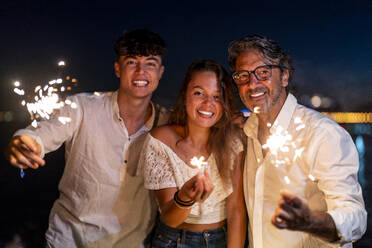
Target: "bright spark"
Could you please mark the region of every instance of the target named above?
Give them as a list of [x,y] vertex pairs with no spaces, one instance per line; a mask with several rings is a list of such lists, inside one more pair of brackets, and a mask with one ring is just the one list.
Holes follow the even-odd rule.
[[290,180],[288,176],[285,176],[284,179],[287,184],[290,184]]
[[65,124],[71,122],[71,118],[67,117],[60,116],[59,118],[58,116],[58,120],[63,124]]
[[19,87],[20,86],[20,82],[19,81],[15,81],[14,84],[15,87]]
[[205,160],[204,156],[202,156],[199,158],[198,158],[194,156],[190,161],[190,164],[196,166],[199,170],[204,171],[204,169],[203,164],[205,167],[208,163],[203,161]]
[[14,92],[19,95],[24,95],[25,94],[24,90],[16,88],[14,88]]
[[259,106],[255,106],[253,110],[253,112],[257,114],[260,113],[260,107]]
[[308,176],[310,180],[314,182],[316,180],[314,176],[311,174],[308,175]]

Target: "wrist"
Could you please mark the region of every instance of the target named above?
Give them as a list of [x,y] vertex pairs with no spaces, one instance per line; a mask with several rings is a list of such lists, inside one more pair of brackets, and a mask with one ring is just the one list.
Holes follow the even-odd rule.
[[196,202],[192,200],[187,200],[187,201],[180,199],[179,195],[179,191],[176,191],[174,195],[174,202],[177,207],[183,209],[191,209],[193,205]]

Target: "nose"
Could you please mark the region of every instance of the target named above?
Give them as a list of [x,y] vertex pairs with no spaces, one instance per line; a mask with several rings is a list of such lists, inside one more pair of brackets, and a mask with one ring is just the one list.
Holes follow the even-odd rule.
[[247,85],[249,88],[253,88],[252,89],[257,87],[258,84],[259,86],[260,82],[261,81],[258,81],[255,75],[253,74],[255,73],[250,73],[249,78],[249,82],[248,80]]
[[141,63],[137,63],[136,68],[136,72],[141,73],[143,73],[145,70],[145,68],[143,64]]
[[214,103],[216,100],[214,96],[212,95],[206,95],[204,98],[204,103],[209,104]]

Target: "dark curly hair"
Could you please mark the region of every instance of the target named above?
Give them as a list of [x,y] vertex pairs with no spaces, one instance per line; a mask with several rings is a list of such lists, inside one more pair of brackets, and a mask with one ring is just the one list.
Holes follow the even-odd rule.
[[186,124],[188,116],[186,110],[186,93],[188,85],[197,72],[212,72],[216,74],[217,80],[221,90],[221,102],[223,109],[223,114],[220,120],[212,127],[208,141],[208,146],[215,158],[221,176],[226,183],[230,175],[231,158],[236,154],[232,147],[234,138],[237,138],[238,132],[238,128],[232,123],[233,115],[236,111],[233,95],[233,85],[231,77],[223,67],[217,63],[211,60],[196,60],[188,68],[180,90],[174,110],[171,113],[169,120],[169,125],[179,125],[185,127],[185,136],[187,136],[188,132]]
[[163,57],[165,56],[167,51],[165,42],[161,36],[146,29],[136,29],[138,30],[129,31],[120,36],[116,42],[114,48],[117,59],[124,55],[139,56],[148,56],[152,55],[155,56],[157,55]]
[[285,67],[289,72],[289,76],[288,81],[290,82],[292,78],[293,68],[291,64],[291,59],[290,55],[285,52],[275,41],[263,36],[255,35],[250,36],[246,36],[240,39],[232,41],[229,45],[228,50],[228,60],[231,72],[236,70],[235,66],[238,56],[243,53],[250,50],[258,50],[262,55],[264,59],[271,64],[279,65]]

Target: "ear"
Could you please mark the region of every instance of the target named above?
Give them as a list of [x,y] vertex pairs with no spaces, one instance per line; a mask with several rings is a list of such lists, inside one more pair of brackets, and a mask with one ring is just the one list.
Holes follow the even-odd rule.
[[283,87],[287,87],[289,83],[289,70],[285,70],[282,74],[282,80],[281,78],[282,86]]
[[161,79],[165,69],[166,68],[162,65],[160,68],[159,79],[160,80]]
[[114,64],[114,72],[117,78],[120,78],[120,65],[118,61],[115,61]]

